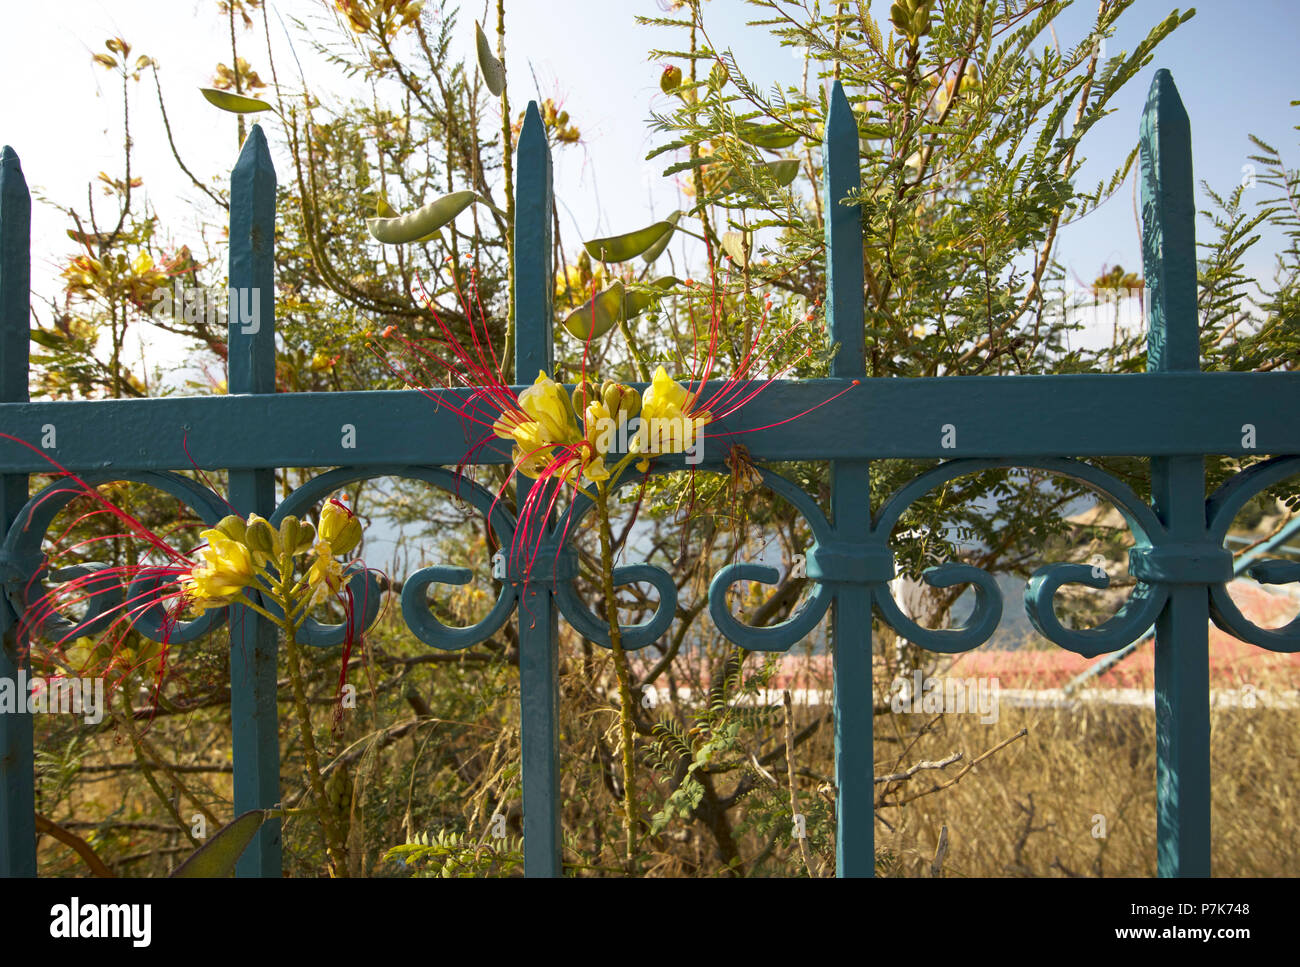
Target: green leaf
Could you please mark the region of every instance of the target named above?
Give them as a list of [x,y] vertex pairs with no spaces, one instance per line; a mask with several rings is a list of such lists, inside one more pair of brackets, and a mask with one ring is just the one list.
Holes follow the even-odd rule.
[[619,236],[600,238],[584,242],[585,249],[592,258],[606,262],[620,262],[642,255],[663,240],[666,246],[666,239],[670,237],[675,227],[674,222],[665,220],[657,222],[645,228]]
[[443,227],[452,221],[467,207],[479,197],[475,192],[466,190],[445,195],[407,215],[387,218],[367,218],[368,228],[373,237],[386,244],[399,244],[426,240]]
[[66,343],[66,339],[61,332],[57,330],[31,329],[29,332],[30,340],[40,345],[52,349],[58,349],[63,347]]
[[597,338],[607,332],[615,325],[624,306],[624,287],[621,281],[616,281],[608,287],[595,295],[594,299],[589,299],[581,306],[570,312],[563,322],[563,326],[576,338],[585,340]]
[[170,874],[172,878],[216,878],[232,876],[238,860],[266,820],[274,813],[270,810],[250,810],[237,817],[215,834],[210,841],[201,846]]
[[[663,253],[673,236],[673,230],[666,230],[659,239],[644,252],[641,257],[647,265],[651,264]],[[680,210],[672,213],[666,220],[671,226],[675,227],[682,213]]]
[[506,81],[504,68],[500,61],[494,56],[487,38],[478,22],[476,20],[476,39],[478,66],[485,84],[493,96],[500,96],[504,90]]
[[740,125],[738,131],[739,137],[746,142],[754,146],[770,150],[778,150],[790,147],[798,141],[800,135],[781,124],[775,123],[766,125],[748,124]]
[[748,265],[749,247],[747,233],[736,231],[727,231],[721,237],[721,247],[734,263],[743,269]]
[[212,104],[222,110],[233,113],[240,114],[250,113],[274,109],[273,105],[258,99],[211,88],[200,88],[201,94]]
[[[786,187],[792,183],[799,171],[799,161],[795,159],[782,159],[775,161],[765,162],[763,166],[780,187]],[[719,187],[720,194],[726,194],[742,190],[744,186],[739,176],[739,172],[734,168]]]
[[773,179],[782,187],[786,187],[793,182],[799,171],[799,161],[795,159],[784,159],[779,161],[767,162],[766,166]]

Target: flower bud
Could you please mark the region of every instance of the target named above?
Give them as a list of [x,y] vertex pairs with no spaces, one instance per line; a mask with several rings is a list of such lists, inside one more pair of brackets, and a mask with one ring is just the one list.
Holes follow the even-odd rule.
[[297,518],[290,514],[282,521],[279,531],[279,535],[282,547],[292,555],[297,546],[300,526]]
[[635,388],[607,380],[602,386],[600,396],[601,400],[609,411],[611,418],[615,421],[615,425],[620,425],[638,414],[641,408],[641,399],[640,394]]
[[302,554],[310,551],[317,541],[317,535],[315,526],[309,521],[305,520],[299,522],[299,533],[297,546],[288,552],[292,554]]
[[249,516],[243,542],[254,555],[261,557],[259,563],[264,563],[265,559],[277,557],[280,553],[279,542],[279,535],[274,531],[266,520],[255,514]]
[[337,500],[331,500],[322,507],[318,532],[320,540],[326,542],[335,555],[346,555],[358,545],[361,539],[362,531],[360,523],[352,512]]
[[584,412],[587,404],[599,399],[599,391],[595,383],[587,379],[583,379],[575,385],[572,395],[572,401],[575,414],[580,414]]
[[233,514],[224,517],[214,528],[231,539],[242,543],[245,537],[246,523],[242,517]]
[[281,525],[280,532],[280,540],[284,552],[292,556],[308,551],[316,541],[315,527],[309,521],[300,521],[292,515],[285,518]]
[[677,89],[681,84],[683,75],[681,69],[674,65],[668,65],[664,69],[660,79],[660,84],[661,90],[665,93],[671,93]]

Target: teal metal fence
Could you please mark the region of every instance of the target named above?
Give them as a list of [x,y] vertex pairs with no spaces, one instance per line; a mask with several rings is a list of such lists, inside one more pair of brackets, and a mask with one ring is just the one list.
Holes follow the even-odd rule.
[[[874,871],[872,612],[906,639],[939,653],[965,652],[989,640],[1003,603],[990,573],[953,562],[926,571],[931,586],[972,585],[977,605],[963,627],[930,631],[911,622],[889,594],[895,569],[890,534],[909,504],[945,481],[990,468],[1031,467],[1073,478],[1114,503],[1135,535],[1129,566],[1137,587],[1121,611],[1093,630],[1066,629],[1056,615],[1052,599],[1063,583],[1106,586],[1086,564],[1046,563],[1027,584],[1024,607],[1037,630],[1059,646],[1089,657],[1115,652],[1156,627],[1158,870],[1162,876],[1209,875],[1211,850],[1208,623],[1274,652],[1300,651],[1300,619],[1279,630],[1248,623],[1226,593],[1234,562],[1223,541],[1234,516],[1255,494],[1299,472],[1300,374],[1200,372],[1190,123],[1169,72],[1156,73],[1141,122],[1141,178],[1149,359],[1147,374],[867,379],[864,362],[863,243],[859,209],[842,201],[859,186],[857,124],[838,82],[832,93],[824,143],[829,339],[840,345],[828,380],[780,382],[711,431],[749,430],[746,443],[757,461],[829,460],[832,476],[829,516],[798,486],[765,469],[763,483],[803,513],[816,540],[805,557],[815,591],[785,623],[749,628],[728,613],[725,591],[734,581],[776,582],[777,570],[749,562],[725,566],[710,583],[710,614],[723,635],[745,649],[783,652],[813,631],[829,609],[833,650],[837,873],[869,877]],[[218,495],[173,472],[195,467],[230,471],[230,501],[238,511],[278,519],[310,507],[348,481],[405,476],[460,495],[487,515],[504,545],[517,525],[485,492],[454,476],[466,446],[460,420],[416,391],[276,394],[273,259],[276,178],[263,132],[254,125],[231,176],[229,285],[260,297],[260,325],[248,326],[230,312],[228,396],[28,403],[30,199],[17,156],[6,146],[0,171],[0,430],[34,444],[47,424],[60,428],[52,457],[90,483],[136,480],[170,492],[210,523],[226,512]],[[608,644],[608,632],[577,596],[562,521],[534,537],[543,544],[531,573],[510,573],[489,616],[468,629],[450,629],[432,618],[427,588],[465,579],[457,568],[429,567],[410,577],[402,593],[403,615],[414,633],[431,647],[458,650],[490,636],[527,600],[527,620],[519,622],[525,872],[540,877],[561,874],[557,660],[559,616],[593,641]],[[275,629],[254,613],[231,607],[172,632],[186,640],[230,620],[235,813],[280,802]],[[552,369],[551,162],[541,117],[530,103],[518,144],[515,279],[518,374]],[[24,660],[15,638],[28,587],[44,566],[40,546],[55,514],[75,493],[59,482],[31,497],[28,477],[50,467],[24,447],[0,440],[0,628],[5,636],[0,675],[14,680]],[[0,874],[35,875],[33,731],[29,714],[0,714]],[[650,582],[661,595],[653,618],[624,632],[624,647],[644,647],[665,631],[677,603],[673,582],[658,567],[640,563],[616,571],[618,583]],[[871,461],[892,458],[943,458],[874,511],[869,502]],[[1123,455],[1151,458],[1151,505],[1086,458]],[[268,822],[240,863],[240,876],[277,876],[281,869],[280,826]],[[1272,454],[1206,498],[1204,456]],[[310,481],[276,506],[272,477],[276,467],[333,468]],[[1267,560],[1247,570],[1268,584],[1300,581],[1300,563]],[[724,447],[706,440],[702,468],[723,469]],[[314,627],[309,644],[336,644],[344,629]],[[475,463],[508,463],[508,450],[484,448]],[[794,423],[785,422],[855,383],[860,385]],[[658,460],[651,472],[682,472],[679,457]],[[148,638],[162,634],[144,615],[135,625]],[[340,445],[343,425],[352,424],[352,449]]]

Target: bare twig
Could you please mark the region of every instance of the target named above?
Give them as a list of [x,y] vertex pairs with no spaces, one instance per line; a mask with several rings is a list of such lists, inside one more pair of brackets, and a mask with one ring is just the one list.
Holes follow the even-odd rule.
[[942,874],[942,869],[947,853],[949,844],[947,824],[941,826],[936,852],[930,866],[929,873],[932,878],[940,878]]
[[70,847],[81,857],[94,876],[102,878],[115,878],[114,874],[86,841],[80,837],[38,813],[34,815],[36,832],[48,835]]
[[[798,797],[793,756],[794,744],[793,717],[791,692],[786,688],[783,692],[784,726],[784,740],[791,812],[793,817],[799,815]],[[797,837],[803,863],[810,878],[818,878],[813,866],[811,851],[806,835]]]
[[881,804],[879,805],[899,806],[950,787],[956,784],[976,766],[1013,742],[1027,735],[1029,729],[1023,728],[973,760],[958,774],[946,782],[903,799]]
[[943,769],[963,759],[963,753],[958,751],[941,760],[935,761],[922,761],[901,772],[875,777],[875,784],[906,781],[921,771]]

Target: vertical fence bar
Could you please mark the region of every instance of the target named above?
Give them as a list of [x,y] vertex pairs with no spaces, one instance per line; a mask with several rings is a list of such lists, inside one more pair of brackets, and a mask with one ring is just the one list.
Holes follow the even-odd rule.
[[[276,177],[264,132],[254,123],[231,175],[228,347],[228,387],[230,393],[275,393],[274,290],[274,247]],[[279,738],[277,703],[277,628],[247,608],[230,607],[233,792],[235,815],[251,809],[272,807],[280,801]],[[275,506],[274,469],[232,471],[229,476],[230,502],[241,515],[256,513],[269,518]],[[281,820],[269,820],[240,859],[236,872],[241,877],[278,877],[281,873]]]
[[[0,402],[26,402],[28,398],[30,260],[30,194],[16,153],[5,145],[0,160]],[[37,875],[34,821],[33,722],[26,709],[26,689],[15,692],[16,706],[12,712],[0,712],[0,876],[33,876]],[[18,619],[4,595],[6,579],[23,580],[16,572],[5,573],[4,562],[0,560],[0,677],[17,684],[20,670],[26,671],[27,661],[20,653],[16,634]],[[0,534],[6,533],[28,500],[28,476],[24,474],[0,474]]]
[[[558,754],[558,620],[549,583],[528,583],[521,590],[518,609],[524,848],[525,875],[532,877],[560,876],[562,872]],[[553,373],[552,166],[545,130],[536,102],[529,102],[517,148],[514,234],[515,382],[530,385],[540,370]],[[521,507],[533,483],[517,474],[518,503]],[[545,527],[548,522],[538,520],[535,527]]]
[[[837,875],[843,878],[874,875],[872,631],[872,591],[867,583],[838,583],[830,617],[834,667],[834,721],[837,800]],[[831,366],[831,376],[849,379],[865,378],[863,279],[863,244],[860,206],[840,204],[844,197],[860,188],[859,137],[855,116],[838,80],[831,93],[823,150],[826,257],[827,320],[832,341],[840,345]],[[866,541],[870,530],[870,465],[868,460],[834,460],[831,469],[831,512],[838,539],[848,543]]]
[[[1210,875],[1210,753],[1208,639],[1208,597],[1204,584],[1174,584],[1156,625],[1155,670],[1157,746],[1158,872],[1162,877]],[[1148,372],[1198,371],[1200,367],[1195,240],[1195,208],[1189,119],[1169,71],[1158,70],[1149,91],[1141,126],[1141,149],[1144,277],[1148,301]],[[1152,458],[1152,496],[1155,510],[1168,530],[1170,542],[1203,543],[1206,532],[1204,463],[1201,455]]]

